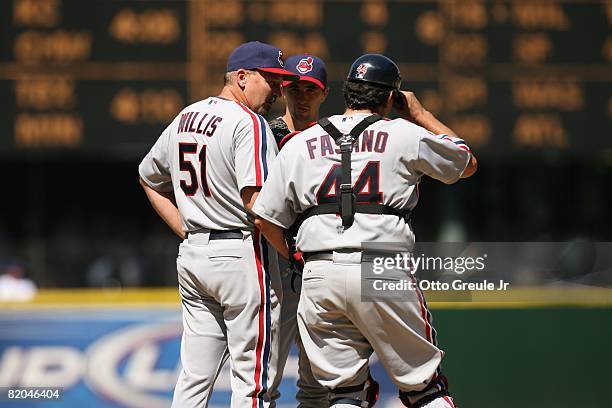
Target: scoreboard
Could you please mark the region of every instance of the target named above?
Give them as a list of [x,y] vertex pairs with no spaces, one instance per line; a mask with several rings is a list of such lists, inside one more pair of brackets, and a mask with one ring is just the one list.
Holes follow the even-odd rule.
[[414,90],[424,105],[445,121],[484,157],[511,157],[552,152],[563,155],[589,157],[612,154],[612,0],[259,0],[1,0],[0,19],[3,29],[0,50],[0,155],[57,154],[97,155],[110,158],[140,158],[182,106],[220,91],[227,56],[240,43],[252,40],[267,41],[283,49],[285,56],[306,51],[323,57],[328,65],[331,93],[322,110],[325,115],[343,112],[341,84],[351,62],[362,53],[385,53],[397,62],[402,73],[404,89]]

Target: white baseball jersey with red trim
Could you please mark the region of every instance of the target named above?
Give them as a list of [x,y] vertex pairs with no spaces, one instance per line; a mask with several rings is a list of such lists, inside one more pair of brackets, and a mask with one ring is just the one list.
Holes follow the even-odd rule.
[[[434,135],[423,128],[402,119],[379,121],[368,127],[355,143],[351,161],[353,189],[357,202],[377,202],[398,209],[412,210],[418,202],[418,184],[422,176],[426,175],[447,183],[456,182],[470,161],[469,149],[463,140],[444,135]],[[293,137],[282,149],[256,202],[253,210],[260,216],[284,228],[288,228],[296,221],[297,215],[313,205],[336,202],[341,178],[341,155],[333,139],[319,125],[315,125]],[[360,249],[362,242],[370,241],[403,243],[405,249],[410,250],[414,242],[414,236],[409,223],[394,215],[377,215],[356,213],[351,228],[343,232],[340,216],[334,214],[313,216],[303,223],[297,237],[297,248],[303,252],[309,252],[353,248]],[[369,114],[358,114],[350,116],[337,115],[328,118],[341,132],[347,133]]]
[[[320,384],[330,389],[330,400],[363,400],[363,388],[368,378],[368,359],[374,351],[401,392],[410,393],[411,403],[428,396],[436,399],[426,406],[434,408],[454,408],[442,384],[440,365],[444,352],[437,346],[436,333],[423,295],[419,289],[405,292],[401,296],[364,303],[361,292],[362,242],[398,243],[391,251],[412,250],[414,235],[408,222],[395,215],[368,214],[356,213],[351,227],[345,230],[338,214],[316,215],[305,220],[297,235],[297,248],[308,254],[302,277],[302,290],[298,308],[298,321],[300,337],[311,365],[313,375]],[[446,183],[453,183],[459,179],[470,160],[469,148],[462,140],[444,135],[435,135],[420,127],[403,119],[379,121],[369,126],[353,145],[351,168],[353,191],[357,202],[379,203],[398,209],[410,210],[416,206],[418,199],[418,183],[424,174]],[[317,204],[337,203],[342,176],[340,151],[333,139],[318,124],[296,135],[284,145],[275,162],[254,206],[254,212],[284,229],[292,226],[298,214]],[[329,120],[345,135],[369,114],[331,116]],[[353,406],[338,401],[333,407]]]
[[202,229],[250,229],[254,225],[247,215],[239,192],[246,186],[262,186],[268,172],[270,164],[278,152],[274,138],[266,121],[242,104],[217,97],[211,97],[186,107],[163,132],[155,144],[139,166],[140,176],[149,186],[158,191],[174,191],[184,230],[191,231]]
[[183,311],[183,334],[181,344],[181,368],[174,393],[172,408],[207,407],[220,366],[230,357],[232,362],[232,408],[247,407],[267,408],[273,406],[278,393],[273,387],[280,382],[276,375],[281,284],[276,253],[270,249],[248,215],[240,195],[242,188],[262,186],[268,174],[269,167],[278,150],[269,126],[263,118],[242,104],[217,97],[211,97],[186,107],[163,132],[139,166],[140,177],[152,188],[160,192],[174,192],[183,228],[188,234],[180,246],[177,261],[179,289]]

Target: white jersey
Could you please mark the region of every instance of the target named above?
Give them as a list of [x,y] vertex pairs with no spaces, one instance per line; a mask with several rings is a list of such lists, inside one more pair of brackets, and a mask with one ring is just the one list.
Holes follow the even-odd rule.
[[266,121],[242,104],[218,97],[211,97],[186,107],[163,132],[139,166],[140,176],[150,187],[160,192],[174,192],[183,227],[186,232],[202,229],[253,229],[253,223],[242,202],[240,191],[249,186],[260,187],[266,179],[270,165],[278,152],[274,138]]
[[[434,135],[423,128],[403,119],[377,121],[365,130],[354,145],[351,162],[353,189],[357,202],[377,202],[398,209],[412,210],[418,202],[418,183],[424,174],[449,184],[457,181],[470,161],[469,149],[463,140],[443,135]],[[333,139],[318,124],[295,136],[284,146],[276,160],[253,208],[258,215],[283,228],[290,228],[299,214],[317,204],[336,202],[341,178],[341,154]],[[400,248],[410,250],[414,244],[414,235],[409,222],[394,215],[363,214],[356,213],[351,227],[343,231],[341,219],[338,215],[328,214],[309,217],[304,221],[297,235],[297,249],[303,252],[309,252],[348,248],[361,249],[361,242],[389,242],[400,243]],[[350,116],[338,115],[328,118],[342,133],[347,133],[369,114],[356,114]]]

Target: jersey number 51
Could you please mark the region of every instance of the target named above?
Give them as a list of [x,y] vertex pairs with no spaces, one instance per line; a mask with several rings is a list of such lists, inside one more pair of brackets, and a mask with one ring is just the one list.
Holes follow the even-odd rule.
[[193,164],[190,160],[186,160],[186,155],[197,154],[198,143],[179,143],[179,167],[181,171],[189,173],[189,182],[186,180],[180,180],[180,187],[187,196],[193,196],[197,191],[200,184],[206,197],[210,197],[210,192],[206,178],[206,145],[202,145],[198,158],[200,169],[200,183],[198,183],[196,170]]

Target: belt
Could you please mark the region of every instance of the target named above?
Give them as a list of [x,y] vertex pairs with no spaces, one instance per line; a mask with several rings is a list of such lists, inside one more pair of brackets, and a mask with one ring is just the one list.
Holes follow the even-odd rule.
[[365,253],[357,249],[354,250],[344,251],[340,249],[335,251],[320,251],[306,252],[302,254],[302,258],[303,258],[305,262],[310,261],[323,260],[330,261],[334,261],[334,252],[336,252],[338,257],[346,256],[352,253],[356,252],[360,254],[360,262],[370,262],[376,258],[394,255],[394,253]]
[[[230,230],[208,230],[209,234],[209,240],[235,239],[243,239],[243,232],[239,229],[234,229]],[[196,231],[188,232],[187,235],[196,233]],[[202,230],[205,231],[207,230]]]
[[313,252],[307,252],[302,254],[304,261],[315,260],[333,260],[333,251],[315,251]]
[[231,230],[210,230],[209,240],[232,239],[243,239],[243,232],[239,229],[233,229]]

